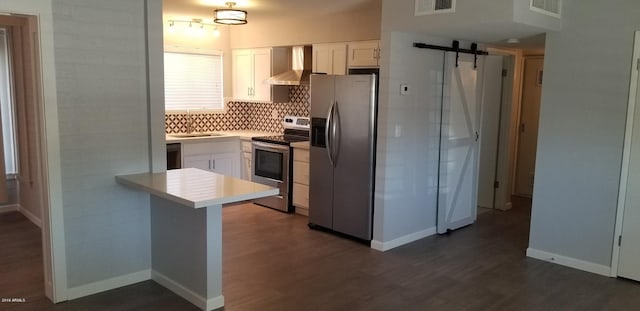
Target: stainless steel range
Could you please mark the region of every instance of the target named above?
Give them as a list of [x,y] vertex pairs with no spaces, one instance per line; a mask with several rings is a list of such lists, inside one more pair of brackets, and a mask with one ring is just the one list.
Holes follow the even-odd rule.
[[310,119],[306,117],[286,116],[283,121],[284,135],[258,137],[254,137],[252,145],[253,157],[253,168],[252,181],[278,188],[280,189],[280,195],[254,200],[254,203],[285,212],[293,212],[292,199],[293,154],[291,148],[291,143],[305,141],[309,140]]

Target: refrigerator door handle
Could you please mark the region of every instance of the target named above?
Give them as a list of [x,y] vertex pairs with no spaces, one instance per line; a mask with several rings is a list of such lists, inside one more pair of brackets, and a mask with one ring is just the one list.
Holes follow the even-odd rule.
[[325,127],[325,141],[327,153],[330,162],[333,168],[334,167],[335,167],[333,160],[332,154],[333,154],[331,145],[332,141],[332,137],[330,137],[329,133],[330,129],[333,125],[332,124],[332,120],[334,108],[334,102],[332,101],[328,111]]
[[[334,163],[334,168],[338,158],[340,142],[339,140],[341,136],[339,132],[340,128],[340,115],[338,102],[336,101],[334,104],[333,115],[331,124],[332,128],[332,146],[331,150],[332,154],[332,163]],[[335,147],[333,144],[335,141]]]

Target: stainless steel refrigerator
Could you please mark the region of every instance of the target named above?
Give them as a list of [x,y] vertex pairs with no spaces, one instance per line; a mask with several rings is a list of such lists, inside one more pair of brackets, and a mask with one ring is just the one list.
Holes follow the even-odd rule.
[[376,75],[367,75],[312,75],[310,81],[312,126],[311,131],[309,200],[309,226],[324,228],[370,242],[372,238],[372,230],[376,128],[377,96]]

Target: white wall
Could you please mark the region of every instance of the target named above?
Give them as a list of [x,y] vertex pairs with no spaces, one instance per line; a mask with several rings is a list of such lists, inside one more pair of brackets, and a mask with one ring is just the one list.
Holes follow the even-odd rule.
[[581,260],[608,268],[611,264],[612,248],[623,144],[632,57],[634,31],[640,28],[640,1],[617,1],[614,6],[610,2],[591,0],[567,0],[563,11],[564,21],[563,31],[547,34],[545,61],[545,78],[542,97],[530,240],[530,248]]
[[[382,54],[378,115],[378,128],[374,224],[374,241],[385,243],[410,235],[434,233],[436,222],[440,115],[444,52],[414,48],[413,42],[427,42],[433,44],[444,44],[449,41],[422,35],[392,32],[384,34],[382,49],[389,52]],[[410,95],[400,95],[400,84],[410,84]]]
[[126,0],[111,1],[89,0],[55,0],[53,4],[55,57],[59,122],[59,136],[61,157],[62,191],[64,206],[64,231],[66,243],[67,285],[75,295],[83,292],[79,287],[99,281],[150,269],[150,247],[149,196],[141,193],[128,190],[115,184],[114,175],[149,171],[149,151],[145,38],[145,8],[143,0],[132,1]]

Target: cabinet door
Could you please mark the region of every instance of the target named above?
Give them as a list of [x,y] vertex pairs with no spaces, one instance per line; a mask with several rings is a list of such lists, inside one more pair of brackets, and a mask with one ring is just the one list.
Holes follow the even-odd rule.
[[211,171],[227,176],[231,176],[233,177],[240,178],[240,174],[239,157],[237,153],[216,153],[211,155]]
[[192,154],[190,155],[184,155],[184,159],[183,168],[197,168],[209,171],[211,171],[211,154]]
[[333,69],[332,68],[332,60],[331,62],[332,55],[331,48],[327,45],[313,45],[313,66],[312,71],[315,73],[321,73],[332,74]]
[[253,52],[254,74],[254,90],[252,98],[253,100],[262,101],[271,101],[271,85],[264,83],[264,81],[271,77],[271,49],[254,49]]
[[377,67],[379,58],[379,40],[372,40],[374,41],[369,41],[353,42],[349,43],[348,52],[348,67]]
[[347,75],[347,44],[337,44],[332,46],[331,53],[332,51],[332,74],[337,75]]
[[313,46],[313,72],[340,75],[346,75],[347,45],[342,43],[336,44],[317,44]]
[[243,152],[242,163],[242,179],[244,179],[250,181],[252,177],[252,153],[250,152]]
[[250,100],[252,92],[254,78],[253,73],[253,59],[251,50],[234,50],[232,54],[233,97],[237,100]]

